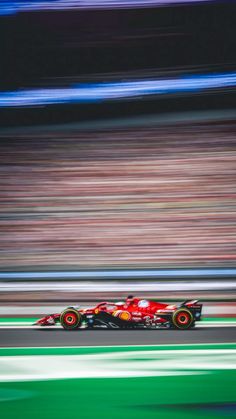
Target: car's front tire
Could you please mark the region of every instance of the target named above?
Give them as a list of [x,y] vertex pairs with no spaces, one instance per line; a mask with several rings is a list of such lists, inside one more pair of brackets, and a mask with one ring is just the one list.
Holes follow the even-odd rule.
[[172,323],[174,327],[174,328],[184,330],[188,329],[194,326],[194,319],[193,315],[190,310],[189,310],[186,308],[178,308],[173,314],[172,319]]
[[67,330],[72,330],[77,329],[81,326],[82,322],[82,317],[80,313],[76,310],[72,308],[68,308],[63,311],[60,316],[60,322],[63,328]]

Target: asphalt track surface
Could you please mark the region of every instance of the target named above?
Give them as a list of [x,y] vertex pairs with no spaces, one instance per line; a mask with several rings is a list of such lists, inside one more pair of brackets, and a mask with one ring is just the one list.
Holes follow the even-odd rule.
[[168,344],[182,344],[205,343],[215,343],[236,342],[236,327],[210,327],[202,328],[197,328],[185,331],[177,330],[91,330],[69,331],[61,329],[52,329],[54,330],[40,328],[38,329],[0,329],[0,347],[41,347],[64,346],[83,346],[124,345],[145,345]]

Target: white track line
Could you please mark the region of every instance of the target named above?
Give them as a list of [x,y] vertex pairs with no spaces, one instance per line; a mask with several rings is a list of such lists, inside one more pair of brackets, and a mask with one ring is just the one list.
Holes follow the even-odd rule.
[[[130,293],[151,291],[155,292],[166,291],[206,291],[214,290],[212,291],[223,290],[236,290],[236,282],[234,279],[230,279],[223,281],[218,279],[213,281],[206,281],[192,280],[191,282],[189,280],[161,281],[151,281],[147,280],[143,282],[125,282],[125,283],[117,281],[100,281],[95,283],[100,292],[117,292]],[[86,293],[89,292],[94,292],[94,282],[90,281],[73,281],[67,280],[66,282],[54,281],[46,281],[32,282],[28,281],[12,282],[0,282],[0,291],[3,292],[32,291],[53,291],[74,292]]]
[[99,378],[164,376],[209,374],[217,370],[236,370],[236,349],[232,348],[222,349],[217,348],[207,349],[191,349],[182,350],[174,349],[160,351],[157,349],[152,351],[146,350],[139,351],[137,360],[137,351],[124,351],[107,353],[87,354],[59,355],[42,355],[0,356],[0,382],[29,381],[55,379],[84,378]]

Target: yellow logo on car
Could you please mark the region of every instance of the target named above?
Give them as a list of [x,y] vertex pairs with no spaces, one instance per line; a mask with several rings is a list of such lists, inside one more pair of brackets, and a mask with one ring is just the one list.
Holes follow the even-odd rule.
[[122,320],[125,320],[126,321],[130,320],[131,316],[129,312],[125,311],[123,311],[119,314],[119,318]]

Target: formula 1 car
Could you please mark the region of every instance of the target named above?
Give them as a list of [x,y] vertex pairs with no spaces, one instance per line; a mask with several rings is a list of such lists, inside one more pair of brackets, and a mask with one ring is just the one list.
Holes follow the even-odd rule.
[[201,318],[202,304],[199,304],[198,300],[188,300],[178,305],[157,302],[144,299],[135,298],[129,295],[126,301],[114,303],[112,302],[102,302],[96,305],[94,308],[82,309],[74,307],[69,307],[60,313],[49,315],[38,320],[35,324],[41,326],[48,326],[60,323],[64,329],[69,330],[88,328],[125,329],[149,328],[152,329],[164,328],[187,329],[194,327],[195,321],[199,321]]

